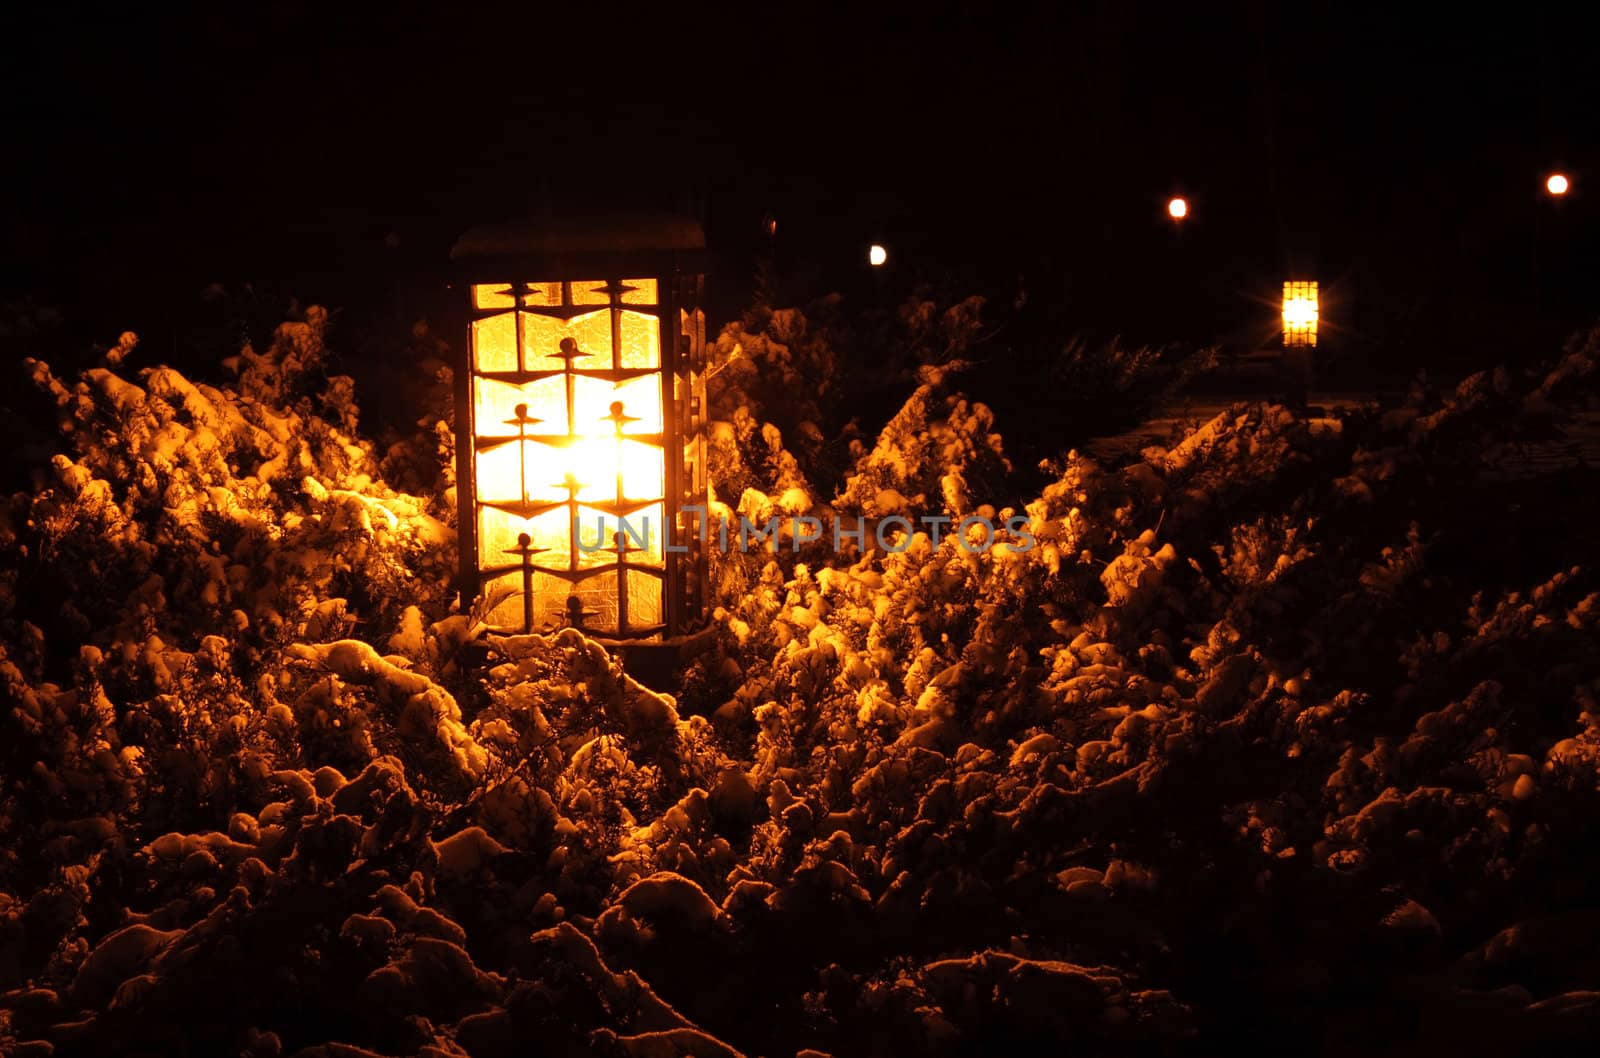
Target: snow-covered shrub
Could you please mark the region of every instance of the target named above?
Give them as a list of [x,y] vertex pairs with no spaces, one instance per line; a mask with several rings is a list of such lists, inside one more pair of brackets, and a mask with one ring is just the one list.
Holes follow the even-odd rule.
[[[38,1053],[443,1054],[1035,1053],[1078,1039],[1093,1052],[1172,1052],[1201,1025],[1223,1044],[1274,1035],[1326,1050],[1347,1004],[1381,995],[1442,1025],[1473,1009],[1487,1038],[1547,1042],[1598,983],[1585,944],[1600,792],[1600,588],[1576,526],[1592,516],[1592,471],[1535,464],[1533,485],[1508,474],[1518,451],[1593,408],[1595,343],[1575,345],[1551,373],[1493,373],[1318,432],[1283,407],[1242,405],[1121,466],[1068,453],[1036,496],[1015,500],[994,414],[954,388],[981,372],[949,351],[973,339],[977,307],[914,301],[894,320],[900,407],[868,447],[831,404],[845,332],[782,310],[755,317],[718,343],[713,481],[727,512],[879,516],[910,510],[1021,521],[981,551],[916,532],[902,549],[735,554],[720,560],[719,637],[676,696],[644,688],[581,632],[487,638],[451,605],[447,431],[380,452],[364,439],[351,385],[329,373],[320,311],[282,327],[268,350],[240,352],[226,385],[110,363],[70,379],[30,366],[63,431],[60,449],[0,516],[0,1047]],[[1124,394],[1148,370],[1137,359],[1076,385]],[[1336,977],[1371,989],[1351,1000],[1328,991]]]

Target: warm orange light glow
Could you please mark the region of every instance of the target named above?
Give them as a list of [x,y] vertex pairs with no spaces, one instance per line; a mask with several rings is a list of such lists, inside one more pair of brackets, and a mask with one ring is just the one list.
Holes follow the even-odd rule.
[[1283,285],[1282,313],[1284,342],[1285,346],[1316,346],[1320,313],[1318,281],[1285,281]]
[[[658,281],[641,279],[474,285],[472,298],[479,309],[507,309],[475,319],[471,331],[474,480],[478,568],[486,574],[485,589],[501,583],[516,590],[489,615],[492,626],[517,627],[528,615],[532,629],[567,623],[574,597],[584,610],[585,627],[601,633],[627,634],[661,625],[667,482]],[[626,518],[625,563],[619,558],[616,536]],[[521,587],[529,576],[531,604]]]
[[879,244],[872,244],[869,249],[868,254],[869,264],[874,267],[878,267],[882,266],[886,263],[888,255],[885,247]]
[[1181,197],[1173,197],[1169,202],[1167,208],[1170,217],[1176,220],[1180,221],[1186,218],[1189,211],[1189,207],[1185,198]]
[[1558,172],[1550,175],[1547,179],[1545,185],[1548,193],[1555,196],[1561,196],[1568,192],[1570,185],[1568,177]]

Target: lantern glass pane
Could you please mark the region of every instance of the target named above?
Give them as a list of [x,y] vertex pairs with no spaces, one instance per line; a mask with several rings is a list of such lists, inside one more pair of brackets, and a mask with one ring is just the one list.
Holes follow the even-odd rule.
[[514,419],[517,405],[526,405],[526,416],[541,421],[526,427],[526,433],[533,434],[564,433],[568,431],[564,381],[559,375],[519,384],[481,377],[474,378],[474,413],[478,436],[514,436],[518,429],[507,421]]
[[[478,561],[481,567],[490,567],[517,564],[520,560],[519,556],[506,553],[517,546],[518,534],[529,531],[529,519],[492,507],[479,505],[477,523],[478,543]],[[537,563],[550,556],[534,555],[533,560]],[[531,545],[549,547],[549,544],[534,540]],[[564,557],[559,564],[565,564]]]
[[558,281],[529,283],[524,299],[524,304],[530,306],[560,306],[562,302],[561,290],[562,284]]
[[[560,446],[529,443],[529,497],[536,502],[557,502],[575,496],[580,499],[609,499],[615,490],[615,469],[603,460],[595,460],[581,449],[581,443],[570,446]],[[569,480],[577,484],[576,490],[567,488]]]
[[665,491],[663,449],[655,445],[626,440],[619,443],[623,490],[625,498],[640,500],[662,497]]
[[602,310],[563,320],[557,317],[532,313],[523,314],[523,330],[529,370],[553,370],[562,368],[562,360],[558,355],[562,340],[569,337],[575,340],[578,350],[588,355],[574,360],[574,366],[577,370],[610,368],[612,356],[611,314],[609,310]]
[[[523,622],[523,572],[512,571],[485,579],[482,588],[484,598],[493,598],[498,594],[510,592],[508,596],[492,609],[487,619],[489,627],[521,630]],[[534,608],[533,632],[560,626],[565,623],[566,598],[570,592],[569,584],[561,578],[545,573],[535,571],[532,576]]]
[[473,284],[472,289],[473,306],[481,309],[492,308],[511,308],[515,306],[515,299],[509,284]]
[[630,626],[636,628],[659,624],[663,622],[662,595],[662,580],[658,577],[642,571],[628,570],[627,574],[628,604],[628,617]]
[[632,565],[661,567],[664,563],[663,553],[664,533],[664,505],[656,502],[622,516],[586,511],[580,523],[580,540],[587,548],[598,544],[607,550],[601,557],[606,561],[615,561],[614,545],[617,535],[623,535],[627,549],[627,564]]
[[659,319],[654,315],[631,310],[620,310],[621,366],[628,368],[658,368],[661,364]]
[[514,327],[515,314],[507,312],[472,321],[473,368],[478,371],[518,371],[516,339]]
[[619,606],[617,589],[618,577],[616,571],[608,571],[588,577],[572,586],[572,594],[578,595],[585,613],[584,627],[590,630],[611,633],[619,631]]
[[[506,553],[516,548],[519,534],[527,533],[531,548],[546,550],[531,557],[534,564],[542,567],[567,570],[592,568],[615,562],[612,534],[618,530],[618,517],[590,507],[578,506],[576,515],[579,532],[576,565],[573,564],[573,508],[563,505],[528,518],[494,507],[480,507],[478,521],[479,561],[482,566],[508,565],[520,561],[519,555]],[[645,536],[638,522],[645,513],[652,514],[651,531],[659,537],[659,512],[652,511],[627,516],[633,531],[630,542]],[[630,555],[629,562],[661,564],[659,541],[654,552],[643,551]]]
[[[473,284],[472,289],[473,306],[481,309],[496,308],[514,308],[517,304],[517,295],[511,283],[491,283],[487,284]],[[526,289],[523,295],[523,304],[530,306],[558,306],[562,304],[560,282],[536,282],[525,284]]]
[[[568,445],[549,445],[532,441],[520,442],[512,441],[477,452],[476,492],[480,502],[518,503],[524,499],[524,474],[527,502],[548,503],[564,501],[575,495],[580,502],[609,503],[652,500],[663,497],[664,478],[660,447],[633,441],[609,439],[584,439]],[[577,484],[576,490],[568,488],[569,479]]]
[[659,434],[663,429],[660,375],[647,375],[614,383],[605,380],[578,376],[574,377],[574,433],[583,436],[606,437],[615,435],[616,429],[611,413],[611,404],[621,402],[624,416],[636,420],[622,423],[622,433],[627,434]]
[[609,282],[604,280],[590,280],[571,282],[572,304],[577,305],[608,305],[612,302],[609,290]]
[[620,301],[625,304],[654,305],[659,303],[658,284],[655,278],[623,279],[623,285],[634,289],[623,291]]
[[[482,502],[515,502],[523,499],[523,464],[520,458],[519,447],[532,447],[528,444],[511,441],[476,453],[474,482],[477,501]],[[538,468],[529,460],[527,471],[530,498],[534,492],[532,486],[538,479]]]
[[[569,477],[578,484],[575,494],[580,502],[617,503],[619,476],[624,498],[641,501],[662,498],[664,491],[664,472],[661,447],[634,441],[591,437],[563,445],[527,442],[527,494],[531,502],[558,502],[572,495],[566,484]],[[515,442],[478,453],[480,500],[520,498],[520,472]],[[487,479],[502,490],[493,496],[483,490]]]

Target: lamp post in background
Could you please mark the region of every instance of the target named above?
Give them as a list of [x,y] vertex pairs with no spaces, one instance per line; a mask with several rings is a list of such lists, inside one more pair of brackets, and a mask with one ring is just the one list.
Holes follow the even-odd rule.
[[1545,249],[1544,214],[1547,209],[1560,209],[1573,189],[1573,182],[1568,173],[1558,169],[1550,171],[1544,180],[1542,201],[1536,204],[1533,223],[1532,267],[1533,291],[1533,318],[1536,331],[1542,338],[1546,310],[1545,271]]
[[1320,316],[1320,299],[1318,282],[1314,280],[1285,280],[1283,286],[1281,314],[1282,318],[1286,383],[1289,400],[1297,406],[1304,406],[1310,383],[1313,351],[1317,344]]
[[1209,273],[1199,247],[1192,240],[1201,232],[1188,230],[1195,223],[1193,202],[1186,195],[1169,186],[1167,198],[1160,205],[1159,219],[1164,230],[1158,237],[1162,252],[1143,269],[1145,278],[1153,287],[1164,288],[1163,298],[1149,306],[1147,320],[1164,341],[1197,339],[1207,312],[1204,277]]
[[457,477],[460,536],[460,584],[464,608],[481,598],[492,630],[522,634],[573,625],[605,641],[664,642],[703,625],[707,607],[703,523],[706,501],[703,285],[705,237],[695,222],[671,216],[565,220],[537,226],[478,227],[460,238],[451,254],[456,276],[468,293],[468,318],[456,384]]

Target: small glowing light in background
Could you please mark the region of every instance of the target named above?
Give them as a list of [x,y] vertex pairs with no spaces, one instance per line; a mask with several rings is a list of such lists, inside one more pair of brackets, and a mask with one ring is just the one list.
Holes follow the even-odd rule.
[[1172,219],[1180,221],[1186,218],[1189,212],[1189,206],[1185,198],[1179,196],[1171,198],[1167,205],[1167,212]]
[[764,218],[762,224],[763,230],[766,235],[770,237],[775,237],[777,226],[777,220],[775,216],[769,213]]
[[1568,192],[1570,185],[1568,177],[1560,172],[1549,175],[1545,183],[1546,191],[1553,196],[1562,196]]
[[869,249],[868,254],[868,260],[870,265],[874,267],[881,267],[886,263],[888,255],[885,247],[879,244],[872,244]]
[[1285,281],[1283,285],[1282,317],[1283,321],[1284,344],[1288,347],[1305,346],[1316,347],[1319,318],[1319,294],[1317,281]]

